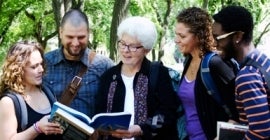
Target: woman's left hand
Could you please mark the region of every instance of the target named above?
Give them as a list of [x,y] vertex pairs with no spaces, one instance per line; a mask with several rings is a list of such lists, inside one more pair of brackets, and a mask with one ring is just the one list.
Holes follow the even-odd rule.
[[37,125],[43,134],[44,133],[45,135],[58,134],[62,134],[63,132],[64,131],[60,128],[60,124],[56,123],[50,122],[48,120],[50,116],[48,115],[46,116],[44,116],[41,120],[36,123]]

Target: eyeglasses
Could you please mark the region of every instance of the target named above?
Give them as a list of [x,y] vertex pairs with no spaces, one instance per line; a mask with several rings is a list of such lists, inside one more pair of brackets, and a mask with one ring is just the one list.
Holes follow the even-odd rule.
[[139,49],[144,47],[143,46],[139,46],[129,45],[126,44],[120,40],[118,42],[118,48],[122,50],[125,50],[127,47],[128,51],[132,52],[136,52],[138,48]]
[[226,38],[231,35],[235,33],[235,31],[227,33],[226,34],[220,35],[214,38],[218,41],[222,39]]

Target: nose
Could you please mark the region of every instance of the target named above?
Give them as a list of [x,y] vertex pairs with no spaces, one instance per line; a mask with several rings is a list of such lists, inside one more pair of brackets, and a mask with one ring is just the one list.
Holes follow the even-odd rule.
[[129,52],[129,46],[125,45],[125,48],[122,50],[125,52]]
[[72,43],[73,46],[78,46],[79,44],[79,42],[78,38],[73,38]]
[[38,71],[40,72],[44,72],[44,69],[42,65],[39,65]]
[[174,38],[174,42],[176,43],[180,43],[180,37],[176,36]]

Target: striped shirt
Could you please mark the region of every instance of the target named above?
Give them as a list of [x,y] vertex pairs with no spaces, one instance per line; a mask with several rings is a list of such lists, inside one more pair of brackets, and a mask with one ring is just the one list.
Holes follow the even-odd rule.
[[[243,65],[237,76],[236,81],[236,100],[237,108],[239,112],[240,121],[245,124],[249,126],[249,131],[245,134],[245,139],[257,140],[262,139],[269,139],[270,137],[270,95],[269,90],[267,93],[268,88],[263,74],[259,70],[259,69],[253,66],[247,66]],[[267,71],[270,72],[270,59],[264,54],[256,50],[248,55],[246,59],[252,59],[258,62],[264,66],[264,67],[268,67]]]

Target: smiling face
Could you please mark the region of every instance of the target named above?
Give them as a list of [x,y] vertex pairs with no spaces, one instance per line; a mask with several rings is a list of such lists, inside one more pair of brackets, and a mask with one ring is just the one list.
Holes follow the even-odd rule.
[[23,67],[24,73],[23,77],[24,81],[24,85],[27,86],[33,86],[40,85],[42,82],[42,78],[44,70],[43,65],[43,60],[39,51],[38,50],[34,50],[29,57],[29,60],[24,68]]
[[64,54],[67,60],[79,60],[80,58],[87,46],[89,37],[89,31],[86,24],[84,23],[79,24],[81,25],[74,25],[69,22],[66,22],[64,26],[60,28],[60,34],[61,42],[63,46],[64,50]]
[[130,47],[137,47],[136,51],[133,52],[128,49],[128,47],[126,47],[122,49],[119,46],[118,49],[120,57],[120,59],[123,63],[123,65],[132,66],[140,66],[144,58],[149,51],[149,50],[146,49],[142,47],[138,47],[139,46],[141,46],[140,42],[135,38],[127,34],[123,34],[120,40],[121,42],[122,43]]
[[[221,56],[224,58],[235,58],[236,51],[234,45],[233,40],[233,36],[236,34],[229,34],[229,35],[223,38],[218,40],[216,39],[217,48],[220,52],[221,50]],[[222,29],[222,25],[220,23],[214,22],[212,28],[213,26],[213,36],[216,38],[218,36],[224,35],[228,33],[226,31],[225,33]]]
[[198,40],[194,34],[189,32],[190,28],[183,23],[179,22],[181,23],[176,23],[175,32],[175,42],[178,46],[179,50],[185,55],[189,54],[193,54],[197,49],[198,51],[198,47],[199,45]]

